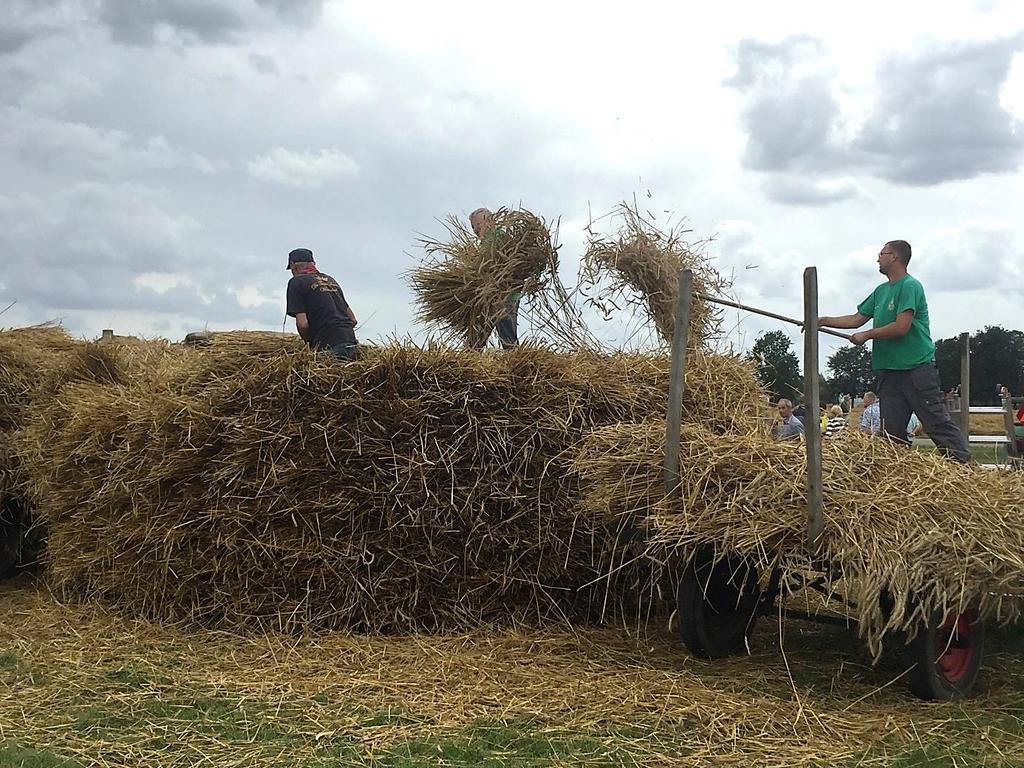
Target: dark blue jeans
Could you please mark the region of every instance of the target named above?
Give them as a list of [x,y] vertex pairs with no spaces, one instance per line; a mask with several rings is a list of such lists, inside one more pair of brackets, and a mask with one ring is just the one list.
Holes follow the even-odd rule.
[[517,327],[518,323],[518,313],[520,300],[517,298],[513,300],[507,300],[505,305],[506,315],[497,322],[496,327],[496,331],[501,345],[503,349],[509,349],[518,345]]
[[358,344],[354,342],[352,343],[345,342],[334,346],[329,349],[330,354],[342,361],[353,361],[357,359],[358,351]]
[[344,361],[352,361],[356,359],[358,354],[358,343],[353,329],[343,329],[341,333],[342,341],[332,346],[326,350],[337,359]]

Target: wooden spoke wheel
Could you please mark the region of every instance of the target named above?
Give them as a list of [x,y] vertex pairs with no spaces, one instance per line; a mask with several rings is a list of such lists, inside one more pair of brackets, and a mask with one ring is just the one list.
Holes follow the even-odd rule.
[[748,636],[752,630],[760,600],[760,588],[756,568],[752,563],[736,555],[727,555],[715,560],[712,552],[702,551],[693,558],[684,573],[677,592],[677,633],[692,654],[705,658],[720,658],[740,653],[746,649]]

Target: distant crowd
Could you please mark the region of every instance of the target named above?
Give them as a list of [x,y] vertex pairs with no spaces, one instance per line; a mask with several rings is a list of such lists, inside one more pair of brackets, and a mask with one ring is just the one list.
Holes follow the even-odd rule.
[[[881,408],[878,396],[872,391],[867,391],[857,403],[848,395],[843,395],[838,402],[822,408],[819,417],[820,434],[825,438],[836,438],[849,427],[851,414],[855,407],[864,406],[858,418],[857,428],[860,432],[873,436],[882,434]],[[803,404],[796,406],[788,399],[782,398],[776,404],[778,416],[773,422],[771,429],[772,436],[778,440],[801,439],[805,434],[808,415]],[[1014,417],[1015,427],[1019,436],[1024,438],[1024,400],[1013,398],[1008,387],[999,384],[998,392],[1002,406],[1020,403]],[[911,413],[904,431],[907,444],[924,434],[923,426],[915,413]],[[953,388],[946,396],[947,400],[959,396],[959,388]]]
[[[856,404],[849,395],[842,396],[839,402],[822,408],[818,420],[821,435],[826,438],[836,438],[850,426],[850,415],[855,405],[863,406],[857,425],[859,431],[877,437],[882,431],[880,403],[876,394],[868,390]],[[805,433],[805,425],[809,417],[803,404],[796,406],[788,399],[782,398],[776,404],[778,415],[772,426],[772,436],[778,440],[800,439]],[[906,442],[911,443],[915,436],[921,436],[922,430],[920,422],[915,413],[911,413],[905,428]]]

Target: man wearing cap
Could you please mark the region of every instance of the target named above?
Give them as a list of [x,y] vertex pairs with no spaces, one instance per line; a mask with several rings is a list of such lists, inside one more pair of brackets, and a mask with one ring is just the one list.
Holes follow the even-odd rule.
[[340,286],[335,279],[317,270],[311,249],[299,248],[289,252],[287,267],[293,275],[287,286],[287,314],[295,318],[298,333],[312,349],[331,352],[338,359],[349,361],[355,359],[357,351],[357,341],[354,331],[357,320],[353,311],[347,302]]

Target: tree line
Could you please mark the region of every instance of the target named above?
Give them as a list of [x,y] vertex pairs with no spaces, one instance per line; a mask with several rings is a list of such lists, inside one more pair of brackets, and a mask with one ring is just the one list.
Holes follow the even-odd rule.
[[[970,372],[971,401],[973,405],[999,405],[998,389],[1000,385],[1007,386],[1014,396],[1024,396],[1024,332],[1006,329],[1000,326],[988,326],[970,336],[971,361]],[[771,331],[760,334],[747,357],[754,362],[757,377],[776,399],[784,397],[797,402],[802,401],[803,380],[798,360],[788,336],[783,331]],[[870,350],[866,347],[852,345],[838,350],[827,359],[828,376],[820,375],[821,402],[833,402],[844,393],[859,398],[864,392],[875,388],[876,375],[871,366]],[[936,340],[936,361],[943,391],[955,390],[961,383],[961,362],[959,337]]]

